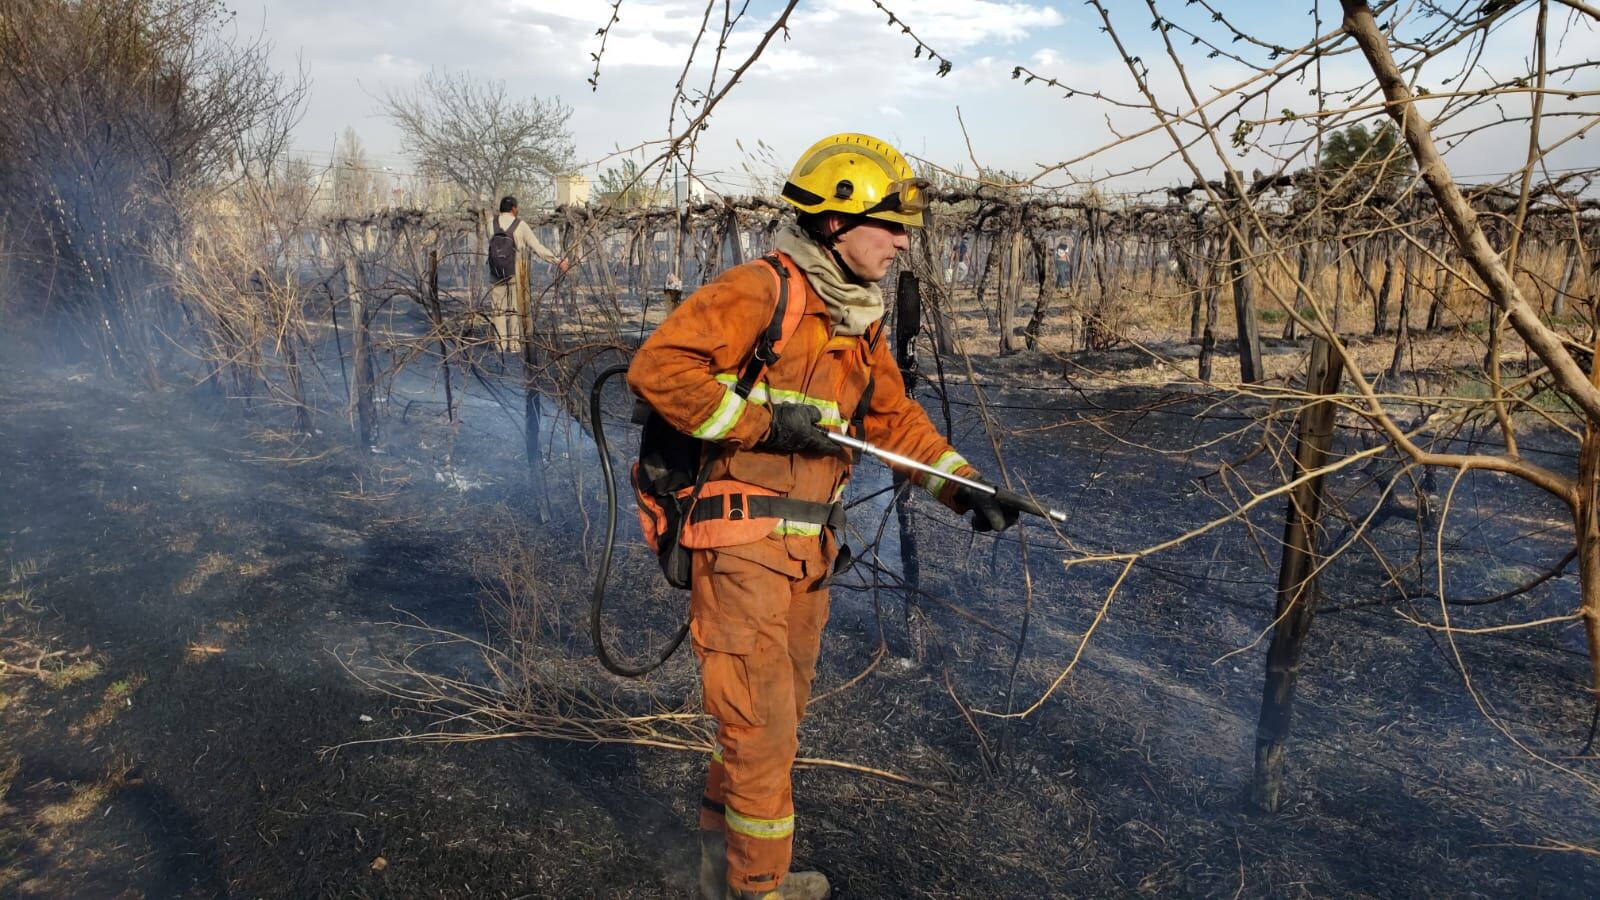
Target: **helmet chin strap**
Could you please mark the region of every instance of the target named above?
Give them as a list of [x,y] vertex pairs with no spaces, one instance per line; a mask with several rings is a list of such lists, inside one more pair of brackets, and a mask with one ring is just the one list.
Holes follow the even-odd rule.
[[862,278],[844,259],[835,246],[844,234],[865,223],[865,217],[847,216],[841,216],[846,222],[834,230],[825,234],[812,234],[818,243],[830,253],[847,279],[856,284],[865,285],[869,283],[866,279]]

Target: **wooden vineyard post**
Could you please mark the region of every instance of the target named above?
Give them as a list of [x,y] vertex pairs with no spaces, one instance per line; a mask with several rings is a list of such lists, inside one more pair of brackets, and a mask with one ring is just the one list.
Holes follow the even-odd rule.
[[1396,329],[1396,337],[1393,356],[1387,373],[1389,378],[1398,379],[1402,373],[1405,359],[1411,348],[1410,320],[1412,303],[1421,265],[1420,254],[1414,246],[1408,245],[1403,254],[1404,262]]
[[1216,343],[1216,327],[1218,319],[1220,286],[1226,275],[1225,265],[1220,262],[1213,263],[1208,261],[1206,264],[1211,267],[1209,280],[1204,289],[1204,301],[1205,305],[1197,367],[1197,378],[1203,382],[1209,382],[1213,373],[1213,360]]
[[1201,261],[1206,252],[1205,241],[1201,227],[1200,217],[1197,213],[1193,218],[1194,233],[1173,241],[1173,256],[1181,283],[1188,294],[1190,306],[1189,343],[1198,344],[1202,340],[1205,284],[1200,276],[1208,270],[1201,267]]
[[[1101,317],[1108,305],[1108,272],[1110,265],[1108,243],[1102,211],[1090,208],[1087,213],[1086,239],[1089,243],[1087,254],[1094,273],[1093,299],[1087,299],[1080,294],[1078,306],[1082,325],[1080,346],[1085,350],[1095,351],[1107,349],[1105,325]],[[1084,294],[1089,293],[1086,283]]]
[[[1597,728],[1600,724],[1600,428],[1592,418],[1586,426],[1580,449],[1576,498],[1573,508],[1580,590],[1580,602],[1590,661],[1590,691],[1595,707],[1588,738],[1578,755],[1587,755],[1593,747]],[[1600,341],[1596,341],[1596,353],[1590,364],[1589,381],[1592,386],[1600,387]]]
[[1374,296],[1374,319],[1372,331],[1373,336],[1382,336],[1389,333],[1389,324],[1390,296],[1394,286],[1394,278],[1397,267],[1397,257],[1393,241],[1384,240],[1379,245],[1385,260],[1385,270],[1383,278]]
[[1448,295],[1452,276],[1446,255],[1447,250],[1441,245],[1437,245],[1434,254],[1439,260],[1436,264],[1432,290],[1432,296],[1425,324],[1425,330],[1429,332],[1437,331],[1442,327],[1445,302]]
[[[668,312],[677,307],[682,300],[683,288],[681,277],[681,270],[676,263],[663,257],[662,295],[667,303]],[[650,297],[649,288],[645,289],[643,302],[644,310],[641,316],[641,329],[648,313]],[[649,241],[652,257],[654,254],[654,231]],[[672,235],[681,235],[681,226],[674,225],[675,230]],[[669,250],[673,247],[671,235],[665,244]]]
[[[987,291],[995,288],[1001,277],[1003,242],[1005,235],[1005,221],[997,224],[996,232],[987,244],[983,259],[983,264],[978,276],[975,289],[975,300],[977,307],[987,315],[987,309],[984,305]],[[973,240],[974,251],[982,234],[981,230],[975,230]],[[1003,286],[997,290],[1003,303]]]
[[1575,240],[1566,245],[1567,252],[1563,270],[1553,296],[1550,308],[1550,315],[1554,318],[1563,317],[1566,313],[1566,303],[1575,272],[1578,258],[1578,251]]
[[[560,257],[569,262],[569,266],[575,265],[582,256],[581,249],[582,236],[588,229],[577,221],[577,213],[572,207],[563,207],[564,214],[559,233]],[[554,275],[556,284],[548,290],[561,302],[553,314],[563,307],[573,321],[577,321],[579,299],[577,295],[576,278],[569,282],[558,270]],[[599,251],[594,258],[597,266],[604,272],[607,264],[604,253]],[[559,348],[560,340],[560,327],[552,327],[550,338]],[[524,334],[531,335],[532,331],[529,327]]]
[[1020,350],[1013,325],[1022,291],[1024,260],[1023,249],[1026,239],[1023,233],[1020,207],[1011,218],[1010,227],[1002,236],[1006,242],[1004,276],[1001,284],[997,318],[1000,332],[999,351],[1003,356]]
[[[914,657],[921,663],[923,642],[919,622],[914,619],[916,591],[920,586],[920,560],[912,521],[913,513],[909,506],[910,494],[902,489],[908,477],[897,470],[892,478],[895,489],[894,500],[903,575],[907,589],[904,596],[903,615],[908,641]],[[920,333],[922,308],[920,283],[913,272],[902,269],[897,283],[895,322],[895,346],[897,366],[902,376],[907,396],[912,395],[916,380],[915,337]]]
[[517,314],[520,330],[517,347],[522,361],[524,387],[524,436],[530,487],[533,493],[536,513],[541,521],[547,520],[541,441],[542,416],[536,386],[536,364],[533,335],[533,317],[531,306],[530,268],[526,254],[519,252],[513,281]]
[[1244,383],[1259,383],[1264,377],[1257,311],[1253,285],[1247,274],[1244,257],[1244,249],[1238,239],[1230,234],[1228,241],[1229,258],[1236,318],[1240,364],[1240,380]]
[[1030,241],[1037,269],[1038,295],[1034,310],[1024,330],[1025,346],[1029,351],[1038,349],[1038,338],[1042,328],[1042,324],[1055,296],[1054,249],[1050,247],[1046,235],[1036,234]]
[[724,245],[728,248],[724,251],[729,261],[728,266],[738,266],[744,263],[744,252],[741,227],[735,206],[728,204],[726,211],[726,220],[723,232]]
[[1348,245],[1342,243],[1335,246],[1336,257],[1335,262],[1334,295],[1331,322],[1331,330],[1336,334],[1340,331],[1343,302],[1345,295],[1346,260],[1348,253]]
[[[1312,255],[1316,252],[1312,243],[1308,241],[1302,243],[1298,250],[1297,271],[1297,280],[1294,304],[1294,313],[1302,315],[1306,312],[1308,300],[1307,287],[1309,285]],[[1282,335],[1285,341],[1295,341],[1297,334],[1297,321],[1292,314],[1286,320]]]
[[1205,287],[1199,283],[1190,281],[1189,285],[1190,289],[1190,327],[1189,344],[1200,344],[1204,338],[1204,327]]
[[[487,235],[492,234],[492,227],[494,220],[494,213],[484,210],[476,214],[471,260],[476,263],[468,266],[468,275],[469,309],[477,310],[485,298],[485,288],[483,284],[483,272],[486,267],[483,263],[487,256]],[[491,311],[491,315],[498,315],[498,311]]]
[[516,255],[516,262],[512,286],[512,296],[516,324],[509,329],[513,333],[507,349],[527,357],[524,351],[531,338],[532,327],[534,319],[531,307],[531,265],[527,254],[519,250]]
[[[923,278],[928,279],[933,298],[932,305],[933,339],[936,353],[949,355],[955,353],[954,326],[946,320],[953,288],[951,279],[946,278],[943,263],[944,252],[934,249],[943,247],[946,239],[931,209],[924,212],[924,225],[912,238],[911,267],[921,269]],[[919,302],[921,282],[919,278]]]
[[449,350],[444,329],[444,320],[439,295],[439,254],[437,248],[429,252],[429,265],[427,287],[427,299],[441,356],[440,362],[447,407],[447,421],[454,422],[453,390],[449,365]]
[[677,229],[676,234],[675,259],[672,269],[673,274],[681,281],[684,271],[683,266],[687,250],[686,245],[690,244],[694,238],[687,209],[687,202],[678,205]]
[[[1276,595],[1275,624],[1267,656],[1265,684],[1257,731],[1253,799],[1264,811],[1275,812],[1280,806],[1283,783],[1283,763],[1291,727],[1294,693],[1302,647],[1311,625],[1315,605],[1318,557],[1316,537],[1323,495],[1323,478],[1319,475],[1297,485],[1291,493],[1286,516],[1281,567]],[[1328,457],[1338,406],[1326,398],[1337,393],[1343,372],[1326,337],[1315,337],[1307,369],[1306,392],[1317,397],[1300,413],[1293,475],[1297,478],[1322,467]]]
[[368,318],[364,294],[365,288],[360,260],[353,250],[345,259],[345,271],[351,310],[352,354],[354,389],[353,403],[355,410],[357,446],[364,452],[372,447],[376,427],[374,398],[374,371]]
[[296,335],[289,330],[282,343],[288,380],[295,405],[294,417],[296,434],[302,437],[310,437],[313,433],[311,414],[311,407],[306,397],[295,343]]
[[[1070,282],[1068,289],[1069,299],[1076,302],[1083,292],[1086,282],[1084,273],[1086,228],[1079,226],[1074,232]],[[1082,331],[1082,319],[1080,315],[1079,326]],[[1071,323],[1070,316],[1067,324],[1070,329]]]

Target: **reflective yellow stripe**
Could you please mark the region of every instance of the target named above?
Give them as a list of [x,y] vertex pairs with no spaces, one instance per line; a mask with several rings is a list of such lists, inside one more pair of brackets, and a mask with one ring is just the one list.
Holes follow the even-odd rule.
[[713,744],[712,758],[714,762],[720,763],[724,762],[723,753],[723,747],[719,744]]
[[[966,459],[952,449],[942,454],[934,464],[934,468],[946,474],[953,474],[962,467],[969,465]],[[931,494],[937,497],[947,483],[946,479],[931,475],[924,475],[923,487]]]
[[[766,384],[758,384],[750,392],[748,401],[760,405],[766,405],[770,402],[793,403],[808,405],[818,408],[822,414],[819,424],[824,427],[835,429],[842,427],[845,423],[837,402],[811,396],[799,391],[769,388]],[[738,380],[736,374],[724,373],[714,376],[717,381],[730,389]]]
[[693,437],[705,440],[719,440],[727,436],[738,422],[745,408],[745,400],[741,398],[731,389],[725,389],[725,395],[714,412],[692,433]]
[[[766,385],[758,383],[753,388],[749,395],[749,400],[763,405],[766,401]],[[730,389],[738,383],[738,376],[732,373],[722,373],[714,376],[715,380],[719,383]]]
[[781,535],[815,536],[820,535],[823,526],[819,524],[800,522],[782,519],[775,528],[773,533]]
[[839,428],[845,424],[838,406],[836,402],[808,396],[804,392],[774,389],[767,392],[772,401],[809,405],[819,409],[822,414],[818,424],[826,428]]
[[780,839],[792,836],[794,829],[794,819],[792,815],[777,819],[763,819],[744,816],[730,807],[725,810],[725,820],[728,830],[750,837],[761,839]]

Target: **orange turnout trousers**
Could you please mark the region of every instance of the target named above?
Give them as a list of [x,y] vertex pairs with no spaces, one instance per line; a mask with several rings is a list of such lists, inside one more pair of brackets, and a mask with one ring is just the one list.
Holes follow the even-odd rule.
[[821,540],[813,540],[810,558],[796,561],[801,578],[742,557],[738,548],[695,551],[691,596],[691,639],[701,666],[705,709],[717,721],[717,733],[700,812],[700,828],[725,832],[729,884],[740,891],[773,891],[789,871],[792,857],[794,813],[790,774],[797,751],[797,729],[809,699],[830,601],[824,578],[830,563]]

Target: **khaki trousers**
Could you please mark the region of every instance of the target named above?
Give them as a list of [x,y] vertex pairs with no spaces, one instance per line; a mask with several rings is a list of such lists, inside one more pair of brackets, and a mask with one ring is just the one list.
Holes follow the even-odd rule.
[[521,353],[524,334],[523,329],[523,318],[516,309],[515,292],[512,282],[492,286],[490,297],[491,320],[496,333],[496,346],[502,352]]

